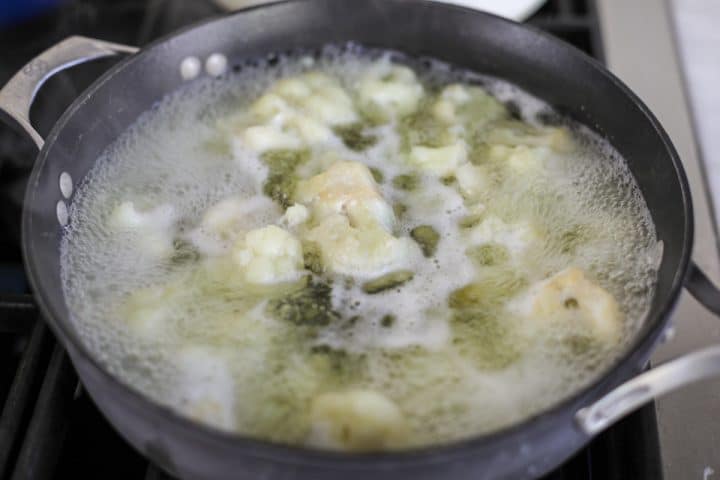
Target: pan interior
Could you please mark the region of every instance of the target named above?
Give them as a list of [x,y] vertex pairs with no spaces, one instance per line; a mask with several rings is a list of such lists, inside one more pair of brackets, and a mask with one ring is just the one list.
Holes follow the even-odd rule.
[[[155,400],[216,427],[281,442],[319,446],[313,424],[318,395],[381,392],[383,397],[361,396],[366,403],[391,401],[390,418],[401,412],[403,434],[386,448],[408,448],[446,442],[496,430],[531,416],[577,391],[615,361],[640,329],[651,302],[662,250],[646,205],[623,159],[608,143],[515,86],[426,58],[419,59],[350,44],[255,61],[220,79],[200,79],[171,94],[143,116],[101,155],[73,200],[70,225],[63,238],[61,264],[64,291],[74,325],[89,348],[111,372]],[[237,116],[279,79],[319,71],[336,79],[357,104],[358,79],[381,63],[411,67],[425,93],[414,124],[406,119],[371,122],[359,133],[334,132],[343,142],[328,150],[369,167],[380,192],[395,207],[392,234],[419,242],[416,227],[429,225],[440,237],[436,252],[411,263],[416,279],[377,294],[357,291],[367,277],[312,273],[305,257],[306,282],[331,288],[331,319],[318,323],[266,318],[277,295],[249,293],[246,285],[234,289],[224,270],[232,258],[204,250],[196,235],[211,207],[232,196],[262,206],[252,229],[273,223],[292,230],[279,215],[292,204],[274,205],[267,197],[267,158],[233,147]],[[492,161],[487,138],[467,139],[471,166],[487,170],[489,180],[479,198],[469,202],[459,172],[443,175],[410,168],[404,162],[408,141],[450,84],[481,86],[501,112],[497,123],[531,130],[568,132],[573,146],[571,151],[554,152],[548,145],[526,145],[499,135],[506,148],[540,148],[547,158],[541,170],[507,170],[508,158]],[[618,333],[600,341],[584,324],[538,323],[538,313],[519,313],[541,282],[573,265],[616,300],[623,317]],[[117,230],[112,223],[127,202],[133,202],[130,221],[151,223],[149,237]],[[494,230],[492,245],[468,257],[469,246],[459,241],[462,231]],[[479,285],[479,303],[471,307],[460,305],[465,285]],[[413,176],[422,188],[409,190],[398,178]],[[372,145],[357,150],[347,142],[373,137]],[[437,323],[415,321],[420,312],[432,311]],[[303,174],[306,178],[326,170],[333,160]],[[583,298],[572,298],[564,306],[573,310]],[[588,303],[603,295],[590,288]],[[328,153],[314,149],[310,157]],[[355,401],[338,396],[340,404]]]

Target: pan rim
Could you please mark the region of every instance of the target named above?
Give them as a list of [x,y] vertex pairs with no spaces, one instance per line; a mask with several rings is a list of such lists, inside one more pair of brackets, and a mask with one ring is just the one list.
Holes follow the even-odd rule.
[[143,47],[138,53],[119,62],[102,75],[69,106],[53,127],[35,163],[24,198],[22,224],[24,262],[30,284],[43,317],[66,349],[71,351],[72,361],[78,355],[103,377],[128,393],[127,400],[144,409],[145,415],[174,423],[186,434],[201,438],[203,442],[232,447],[248,455],[286,464],[324,465],[339,469],[374,469],[438,463],[471,455],[478,450],[512,445],[532,429],[540,429],[548,422],[554,422],[597,399],[613,387],[637,373],[637,368],[659,338],[680,294],[689,265],[694,234],[693,210],[688,181],[679,156],[667,134],[652,112],[626,85],[599,62],[575,47],[531,25],[518,23],[492,14],[454,5],[426,0],[411,2],[403,0],[385,0],[399,3],[432,4],[432,8],[459,10],[477,16],[485,16],[510,28],[519,28],[563,48],[611,82],[640,110],[661,140],[672,162],[680,187],[685,215],[683,242],[679,263],[666,298],[661,301],[655,318],[647,316],[641,329],[619,357],[592,380],[560,401],[521,421],[491,432],[446,443],[399,451],[357,454],[319,450],[277,443],[217,429],[194,421],[152,400],[135,388],[109,372],[82,341],[68,318],[64,318],[49,305],[29,238],[34,231],[32,210],[38,179],[49,161],[49,152],[68,121],[81,106],[112,77],[131,65],[149,51],[192,29],[259,9],[271,9],[290,4],[312,2],[316,0],[282,0],[271,4],[259,5],[224,15],[211,17],[173,32]]

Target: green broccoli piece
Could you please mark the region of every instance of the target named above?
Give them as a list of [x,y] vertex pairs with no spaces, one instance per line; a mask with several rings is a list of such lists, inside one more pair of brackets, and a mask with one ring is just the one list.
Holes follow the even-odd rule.
[[332,287],[324,283],[309,281],[307,285],[299,290],[279,298],[272,299],[267,303],[266,312],[275,318],[301,326],[325,326],[340,318],[339,314],[332,309],[331,295]]
[[266,180],[263,186],[263,193],[286,208],[292,205],[292,197],[296,188],[297,180],[295,173],[296,168],[307,160],[309,156],[309,151],[279,150],[273,150],[264,153],[261,158],[263,162],[267,165],[269,172]]
[[322,254],[319,245],[315,242],[303,241],[302,245],[304,265],[308,270],[318,275],[322,274],[324,271],[324,266],[322,260]]
[[363,134],[364,126],[361,122],[348,125],[335,127],[334,132],[341,138],[343,142],[350,150],[361,152],[371,147],[377,143],[377,137],[373,135]]
[[374,179],[377,183],[383,183],[384,181],[384,176],[383,172],[379,169],[374,167],[369,168]]
[[430,257],[435,254],[440,238],[439,234],[432,226],[426,225],[422,225],[412,229],[410,232],[411,237],[419,244],[425,257]]
[[509,253],[506,247],[493,243],[489,243],[469,248],[466,253],[478,266],[494,266],[502,264],[509,260]]
[[411,191],[415,190],[420,184],[420,177],[415,174],[401,174],[393,178],[392,182],[395,187],[402,190]]
[[449,296],[448,303],[451,308],[460,309],[471,309],[488,310],[498,306],[515,295],[527,285],[527,280],[511,272],[505,272],[484,278],[453,291]]
[[363,291],[368,294],[375,294],[391,288],[393,288],[403,284],[411,280],[414,276],[413,272],[406,270],[402,270],[400,271],[392,272],[375,279],[365,282],[362,286]]

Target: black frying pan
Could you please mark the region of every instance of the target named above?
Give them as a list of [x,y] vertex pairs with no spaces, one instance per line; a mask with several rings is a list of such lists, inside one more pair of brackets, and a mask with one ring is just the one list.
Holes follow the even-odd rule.
[[[419,0],[298,0],[251,9],[186,29],[138,51],[134,48],[78,37],[69,38],[36,57],[0,91],[0,111],[30,134],[41,150],[27,189],[23,222],[23,243],[27,271],[46,319],[68,352],[87,391],[113,425],[135,447],[171,473],[186,478],[369,478],[378,479],[413,478],[521,479],[538,477],[564,461],[605,427],[653,396],[720,372],[720,347],[699,351],[638,376],[660,338],[683,285],[711,310],[720,313],[720,294],[690,261],[693,234],[691,196],[681,162],[663,129],[642,102],[613,75],[578,50],[536,29],[472,10]],[[348,454],[315,451],[279,445],[221,432],[195,423],[153,403],[109,374],[84,346],[69,321],[60,281],[59,246],[73,187],[79,185],[102,151],[155,102],[184,83],[179,64],[190,55],[203,61],[215,52],[226,56],[231,66],[247,59],[297,47],[309,48],[349,41],[396,49],[412,55],[429,56],[511,81],[606,137],[627,161],[647,203],[664,248],[655,296],[644,325],[621,357],[594,382],[561,403],[524,422],[498,432],[444,446],[398,453]],[[70,106],[44,142],[28,120],[29,107],[38,88],[52,73],[84,61],[120,53],[133,53],[98,80]]]

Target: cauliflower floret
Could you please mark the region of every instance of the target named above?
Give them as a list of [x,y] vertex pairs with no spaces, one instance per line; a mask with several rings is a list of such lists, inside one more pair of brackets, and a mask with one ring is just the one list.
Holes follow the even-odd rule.
[[589,333],[594,337],[605,342],[614,343],[619,340],[622,328],[622,314],[616,301],[611,294],[587,278],[581,269],[574,267],[569,267],[553,276],[534,285],[525,296],[513,303],[512,308],[540,325],[557,324],[565,324],[573,326],[583,333]]
[[464,197],[470,200],[477,200],[483,193],[487,191],[490,186],[490,180],[487,171],[481,166],[476,166],[469,163],[466,163],[456,168],[455,176],[460,190]]
[[396,238],[379,225],[375,224],[369,224],[358,227],[353,226],[348,218],[341,214],[333,214],[326,217],[315,227],[306,232],[305,237],[308,241],[316,242],[320,248],[323,265],[332,271],[342,274],[365,278],[377,276],[388,272],[407,268],[414,259],[420,258],[421,254],[418,245],[411,239],[406,237]]
[[268,124],[251,126],[242,131],[236,139],[242,147],[261,153],[271,150],[296,150],[308,146],[318,145],[330,141],[334,135],[331,129],[316,120],[293,113],[277,114]]
[[172,318],[174,303],[173,299],[177,290],[171,285],[158,285],[141,289],[131,294],[127,300],[121,312],[124,321],[132,334],[144,339],[155,340],[167,334],[168,321]]
[[489,132],[486,139],[488,143],[512,146],[524,145],[530,147],[547,147],[557,152],[568,152],[572,150],[573,146],[573,140],[567,128],[561,127],[535,127],[519,121],[507,121],[500,124]]
[[470,230],[470,240],[473,245],[494,244],[498,244],[507,248],[510,253],[514,255],[521,254],[538,238],[537,234],[529,223],[525,222],[520,222],[512,224],[508,224],[494,216],[489,216]]
[[424,170],[439,176],[444,176],[452,174],[457,167],[467,161],[467,152],[465,144],[462,140],[451,145],[437,148],[421,146],[414,146],[410,151],[408,160],[412,164]]
[[471,121],[475,127],[503,117],[507,115],[507,111],[504,105],[481,88],[477,87],[454,84],[445,87],[432,107],[432,114],[439,120],[447,124]]
[[337,81],[328,75],[318,72],[310,72],[298,76],[286,78],[277,82],[270,90],[287,101],[305,116],[313,118],[323,124],[333,126],[354,123],[359,119],[354,109],[352,100]]
[[167,256],[173,252],[173,242],[174,226],[177,216],[174,209],[171,205],[161,205],[153,209],[145,211],[140,211],[136,209],[133,202],[127,201],[117,206],[110,215],[109,226],[117,231],[131,233],[137,240],[137,244],[141,251],[155,257]]
[[205,213],[199,226],[187,234],[187,238],[205,255],[222,255],[228,251],[241,233],[258,227],[266,223],[271,219],[279,217],[281,212],[275,202],[264,196],[259,195],[246,199],[235,196],[226,198],[209,208]]
[[313,72],[283,79],[277,82],[263,95],[254,102],[250,108],[251,117],[242,119],[243,128],[235,136],[241,147],[261,153],[271,150],[286,149],[293,150],[318,145],[332,141],[335,137],[330,127],[358,122],[358,116],[353,107],[352,100],[335,79],[317,72]]
[[382,450],[398,444],[406,434],[408,430],[402,413],[394,403],[382,394],[368,390],[352,390],[345,392],[329,393],[321,394],[313,400],[311,407],[311,432],[308,439],[309,444],[320,447],[348,451],[361,451]]
[[282,128],[274,125],[259,125],[257,126],[252,126],[244,130],[240,135],[239,140],[242,146],[259,153],[262,153],[269,150],[292,150],[302,148],[302,142],[297,134],[283,131]]
[[507,159],[507,164],[514,172],[522,174],[535,174],[541,171],[549,158],[551,153],[549,149],[545,147],[529,147],[521,145],[513,148]]
[[378,223],[388,230],[392,230],[395,220],[394,213],[391,206],[384,200],[368,167],[359,162],[338,161],[334,163],[324,172],[298,183],[295,193],[295,199],[311,207],[316,218],[322,218],[331,214],[344,213],[354,226]]
[[247,283],[264,285],[297,281],[303,273],[303,256],[301,244],[292,234],[274,225],[249,231],[242,240],[238,241],[233,250],[232,255],[235,262],[242,268]]
[[294,227],[304,223],[309,219],[310,213],[308,209],[303,205],[296,202],[293,206],[288,207],[283,217],[284,223],[291,227]]
[[358,86],[358,94],[361,103],[371,116],[377,116],[379,120],[386,121],[390,119],[407,115],[414,112],[418,107],[424,92],[422,85],[418,82],[414,73],[409,67],[394,65],[385,59],[376,63],[360,80]]
[[232,430],[236,428],[234,381],[227,360],[213,348],[200,346],[186,346],[176,353],[175,364],[179,372],[178,378],[174,388],[175,408],[194,419],[224,430]]

